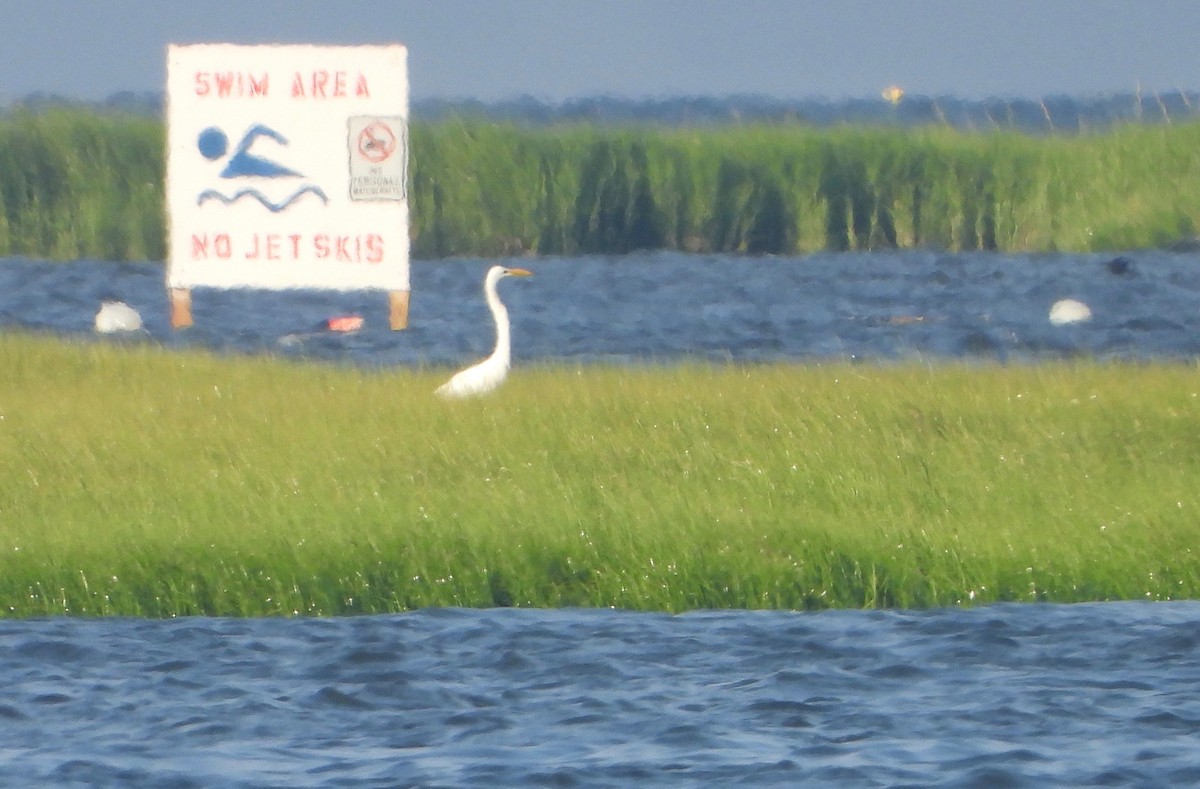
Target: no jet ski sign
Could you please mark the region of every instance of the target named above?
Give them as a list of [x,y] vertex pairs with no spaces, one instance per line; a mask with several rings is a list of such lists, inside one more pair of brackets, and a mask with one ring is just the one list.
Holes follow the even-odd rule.
[[390,292],[392,328],[406,324],[409,287],[408,130],[407,49],[402,45],[330,47],[321,46],[204,44],[168,47],[167,80],[167,200],[170,223],[170,241],[166,280],[172,296],[172,325],[191,324],[191,288],[308,288],[349,290],[376,289]]

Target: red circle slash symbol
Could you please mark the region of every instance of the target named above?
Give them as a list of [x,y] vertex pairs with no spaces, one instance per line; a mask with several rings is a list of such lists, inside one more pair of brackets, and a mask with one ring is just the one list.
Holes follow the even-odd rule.
[[394,153],[396,146],[396,137],[390,127],[385,123],[378,121],[370,124],[361,131],[358,137],[358,150],[361,156],[371,163],[377,164],[384,161]]

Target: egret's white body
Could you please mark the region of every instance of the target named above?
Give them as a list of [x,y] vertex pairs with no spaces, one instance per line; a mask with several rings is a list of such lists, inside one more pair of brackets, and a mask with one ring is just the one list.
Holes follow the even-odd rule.
[[506,379],[511,362],[511,329],[507,310],[498,296],[497,285],[502,278],[513,276],[531,276],[531,272],[525,269],[494,266],[487,272],[484,282],[485,299],[494,319],[496,328],[496,343],[493,353],[482,361],[457,373],[447,382],[434,391],[438,396],[455,399],[485,394],[494,390]]
[[1054,303],[1049,314],[1049,319],[1052,325],[1063,325],[1088,321],[1093,316],[1090,308],[1083,302],[1073,299],[1064,299]]
[[123,302],[106,300],[102,304],[95,317],[94,326],[96,331],[104,334],[137,331],[142,329],[142,318],[136,310]]

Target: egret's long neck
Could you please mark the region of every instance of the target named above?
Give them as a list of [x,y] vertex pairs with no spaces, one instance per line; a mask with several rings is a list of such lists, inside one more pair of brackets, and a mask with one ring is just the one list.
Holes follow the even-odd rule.
[[485,297],[496,324],[496,342],[492,357],[502,359],[506,365],[511,358],[511,347],[510,324],[507,310],[499,298],[497,291],[498,280],[489,279],[485,288]]

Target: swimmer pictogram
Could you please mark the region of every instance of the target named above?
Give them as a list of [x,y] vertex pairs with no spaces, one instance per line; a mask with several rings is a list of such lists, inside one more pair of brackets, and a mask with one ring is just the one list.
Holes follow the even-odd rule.
[[[225,160],[225,166],[218,175],[223,179],[289,179],[304,178],[303,174],[262,154],[251,150],[260,139],[267,139],[282,147],[288,146],[287,137],[265,124],[254,124],[243,134],[233,151],[229,154],[229,138],[225,131],[215,126],[205,128],[197,137],[197,149],[204,158],[213,161]],[[197,199],[198,206],[215,199],[227,205],[246,197],[254,198],[274,214],[282,211],[306,194],[312,194],[328,204],[328,197],[318,184],[302,183],[278,199],[273,199],[256,187],[242,187],[230,195],[212,187],[201,191]]]

